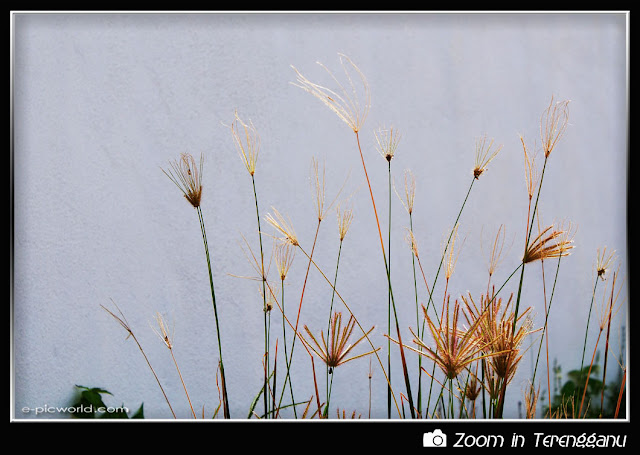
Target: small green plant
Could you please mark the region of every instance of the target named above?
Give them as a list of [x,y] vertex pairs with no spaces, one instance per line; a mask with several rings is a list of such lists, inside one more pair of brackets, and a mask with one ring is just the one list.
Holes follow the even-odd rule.
[[108,391],[97,387],[91,388],[79,385],[75,386],[79,393],[73,404],[73,411],[71,414],[73,418],[90,419],[144,419],[143,404],[141,404],[139,408],[134,414],[129,417],[128,410],[124,405],[115,407],[106,405],[102,398],[103,394],[113,395]]
[[[569,371],[566,375],[566,382],[554,392],[551,403],[551,409],[546,405],[543,411],[545,416],[560,418],[573,418],[581,399],[585,395],[585,408],[589,404],[588,408],[582,412],[581,418],[624,418],[626,413],[625,402],[625,393],[622,382],[622,376],[618,377],[610,384],[605,384],[602,380],[602,372],[598,361],[600,355],[596,355],[595,363],[590,369],[588,365],[582,368]],[[554,369],[558,377],[561,377],[561,367],[556,365]],[[602,401],[603,405],[601,409],[601,397],[605,397]],[[590,373],[589,381],[585,380]]]

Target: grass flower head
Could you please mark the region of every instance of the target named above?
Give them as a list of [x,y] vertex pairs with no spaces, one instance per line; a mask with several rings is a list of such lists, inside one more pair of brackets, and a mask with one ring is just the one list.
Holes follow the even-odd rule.
[[491,151],[494,141],[492,138],[487,145],[487,137],[485,134],[484,136],[476,140],[476,144],[475,165],[473,171],[474,178],[478,180],[480,175],[485,172],[489,163],[493,160],[502,149],[503,145],[498,146],[495,150]]
[[[324,68],[338,87],[335,91],[310,81],[292,66],[297,76],[296,82],[292,84],[308,92],[317,98],[335,113],[356,133],[360,130],[369,112],[371,95],[368,83],[364,75],[356,65],[345,54],[339,54],[339,59],[348,83],[347,87],[338,81],[334,74],[322,64],[318,62],[320,66]],[[359,80],[358,85],[354,81],[353,73]]]
[[569,100],[554,102],[554,98],[552,95],[550,103],[541,116],[540,125],[540,133],[545,157],[548,157],[557,143],[563,135],[568,125],[569,114],[568,109]]
[[392,160],[398,147],[400,139],[400,134],[392,126],[388,129],[381,127],[374,131],[376,142],[376,147],[381,156],[389,162]]
[[189,203],[195,208],[200,206],[202,191],[202,172],[203,156],[201,155],[199,166],[196,165],[196,162],[192,155],[187,153],[181,153],[180,159],[170,162],[171,169],[168,171],[162,170],[174,183],[182,192]]
[[321,341],[319,342],[308,327],[305,324],[304,328],[310,338],[308,340],[301,336],[304,343],[331,369],[335,368],[350,361],[373,353],[381,348],[348,358],[347,355],[367,336],[373,331],[373,327],[361,337],[349,345],[349,340],[355,326],[355,318],[351,315],[344,329],[341,324],[342,320],[342,312],[335,312],[331,321],[330,328],[329,340],[325,340],[324,333],[321,333]]
[[538,260],[543,260],[549,258],[557,258],[569,255],[570,250],[574,248],[573,244],[573,238],[570,229],[553,228],[554,226],[550,225],[539,233],[539,235],[531,242],[526,251],[523,260],[524,264]]
[[234,143],[241,159],[250,175],[254,176],[260,147],[260,138],[252,122],[246,123],[242,121],[238,115],[237,110],[234,113],[234,120],[230,126]]

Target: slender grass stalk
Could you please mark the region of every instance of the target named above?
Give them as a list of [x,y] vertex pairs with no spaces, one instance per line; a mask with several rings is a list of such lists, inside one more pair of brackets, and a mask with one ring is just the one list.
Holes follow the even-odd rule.
[[[338,252],[336,263],[336,268],[333,285],[332,296],[330,305],[329,316],[327,326],[327,340],[331,339],[330,338],[330,331],[331,323],[333,312],[333,307],[335,295],[335,290],[337,283],[337,279],[340,260],[341,252],[342,251],[343,239],[341,238],[339,243],[339,247]],[[333,381],[332,368],[327,365],[326,372],[326,388],[327,404],[325,408],[325,415],[326,415],[328,408],[330,398],[331,388]]]
[[[605,381],[606,377],[607,361],[608,357],[609,345],[610,329],[612,316],[611,315],[608,319],[606,339],[605,346],[605,350],[603,366],[602,388],[601,393],[601,398],[600,417],[602,417],[603,402],[606,383]],[[611,314],[613,304],[613,300],[612,298],[610,309]]]
[[221,379],[223,384],[223,414],[226,419],[231,418],[230,414],[227,390],[227,384],[224,367],[222,352],[220,329],[213,278],[211,262],[204,220],[201,208],[199,205],[197,211],[201,228],[206,258],[208,269],[211,293],[214,314],[219,355],[219,363],[221,375]]
[[196,419],[196,415],[194,410],[185,384],[181,373],[179,368],[172,348],[170,348],[170,353],[179,376],[189,404],[192,414],[194,419]]
[[[419,312],[419,305],[417,283],[416,267],[415,263],[416,261],[416,257],[413,246],[412,248],[412,266],[414,286],[414,291],[416,311],[416,330],[419,330],[420,323]],[[420,354],[418,357],[418,383],[417,404],[417,408],[421,413],[422,407],[422,357]],[[409,215],[410,232],[411,232],[413,236],[413,223],[412,212],[410,212]]]
[[395,318],[396,330],[399,338],[400,352],[402,363],[407,393],[407,397],[410,403],[410,409],[411,417],[415,419],[415,413],[411,389],[404,352],[396,309],[391,282],[389,267],[387,260],[379,219],[372,190],[365,163],[360,143],[358,131],[356,129],[355,132],[357,144],[370,194],[375,217],[385,266],[387,276],[389,293],[390,295]]
[[[376,357],[385,377],[386,382],[390,384],[389,378],[384,368],[382,361],[379,356],[376,349],[368,335],[368,332],[364,330],[358,319],[353,312],[350,307],[338,291],[338,290],[334,288],[335,294],[343,304],[347,310],[354,319],[355,322],[363,333],[365,338],[374,351],[373,353]],[[295,244],[305,256],[306,256],[329,285],[333,287],[331,282],[326,275],[299,243]],[[395,395],[392,388],[392,397],[396,406],[396,409],[400,417],[402,417]]]
[[[285,310],[285,305],[284,278],[282,278],[281,283],[281,300],[283,319],[282,324],[283,328],[283,332],[284,354],[287,371],[285,378],[285,381],[283,385],[283,389],[278,407],[280,410],[280,404],[282,400],[282,396],[286,387],[288,380],[291,398],[293,403],[295,403],[293,388],[292,382],[290,376],[290,366],[291,362],[287,355],[286,329],[284,312]],[[293,406],[294,418],[297,418],[297,413],[296,408],[297,407]]]
[[[532,383],[535,383],[535,378],[541,351],[543,339],[547,339],[548,327],[548,322],[551,306],[556,285],[559,271],[560,267],[560,262],[562,257],[559,256],[556,271],[550,299],[547,306],[545,302],[545,321],[542,330],[543,331],[541,335],[535,366],[532,379]],[[548,384],[547,386],[549,391],[548,395],[551,396],[550,389],[549,369],[548,350],[548,343],[547,346],[547,376]],[[549,401],[549,409],[551,409],[551,401]],[[551,400],[551,397],[548,398]]]
[[116,320],[128,333],[133,339],[138,347],[151,371],[167,403],[174,418],[177,418],[175,413],[155,371],[152,366],[141,345],[127,321],[122,312],[114,303],[120,314],[120,317],[116,315],[101,304],[100,306]]
[[[389,189],[388,194],[389,198],[388,211],[388,241],[387,245],[388,251],[388,268],[389,282],[391,278],[391,210],[392,206],[391,201],[391,155],[388,161],[388,179]],[[391,334],[391,284],[389,284],[388,301],[388,327],[387,332]],[[391,342],[388,338],[388,372],[391,377]],[[387,396],[388,419],[391,415],[391,396],[390,389],[388,386]],[[413,407],[413,403],[409,403],[409,407]]]
[[593,305],[595,298],[597,286],[599,281],[598,276],[596,278],[592,294],[591,303],[590,303],[585,332],[585,337],[583,345],[582,357],[581,361],[579,382],[577,383],[582,383],[583,378],[584,358],[585,354],[588,335],[589,327],[591,316]]
[[621,385],[618,398],[615,413],[613,417],[617,419],[619,414],[621,403],[625,388],[626,380],[626,367],[623,367],[623,377],[621,383]]
[[614,273],[613,278],[613,282],[611,288],[611,292],[610,301],[608,306],[608,310],[605,311],[600,322],[599,327],[599,331],[594,348],[594,352],[592,358],[585,383],[583,394],[580,406],[578,415],[581,415],[584,402],[593,364],[595,357],[599,341],[605,326],[609,324],[611,319],[613,316],[613,309],[616,298],[614,298],[614,292],[616,276],[616,273]]
[[[260,250],[262,288],[264,316],[264,336],[266,361],[266,365],[264,379],[266,391],[267,379],[269,375],[269,344],[268,323],[267,319],[268,315],[266,309],[267,305],[266,298],[266,289],[265,287],[266,277],[264,265],[264,257],[261,227],[257,194],[254,174],[252,173],[251,175],[254,197],[258,230],[258,234]],[[265,392],[264,397],[264,404],[265,416],[269,416],[268,409],[268,404],[267,395]]]

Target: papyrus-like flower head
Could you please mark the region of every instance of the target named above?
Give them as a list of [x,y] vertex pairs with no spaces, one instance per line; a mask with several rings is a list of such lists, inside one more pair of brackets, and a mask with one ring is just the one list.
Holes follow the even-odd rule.
[[491,151],[494,141],[493,139],[488,140],[487,136],[485,135],[476,140],[476,145],[475,164],[473,172],[475,179],[479,179],[479,177],[486,169],[489,163],[495,158],[504,145],[500,145],[495,149]]
[[573,237],[576,231],[572,231],[571,223],[567,228],[559,227],[555,227],[551,225],[541,231],[538,235],[529,245],[524,255],[523,262],[526,263],[549,258],[557,258],[569,255],[570,250],[574,248],[573,241]]
[[246,167],[249,174],[253,176],[255,172],[260,145],[260,138],[252,122],[246,123],[241,120],[236,110],[234,114],[234,120],[230,126],[234,143],[241,159]]
[[199,207],[202,193],[202,172],[203,156],[201,155],[199,166],[197,164],[193,156],[188,153],[181,153],[180,159],[170,162],[171,169],[168,172],[163,169],[163,171],[174,183],[182,192],[189,203],[195,208]]
[[540,133],[545,157],[549,156],[553,149],[564,133],[568,125],[568,120],[569,116],[568,109],[569,100],[555,102],[552,95],[550,103],[541,116],[540,125]]
[[355,326],[355,319],[351,315],[344,329],[341,324],[342,320],[342,313],[336,312],[331,320],[329,338],[327,341],[323,333],[321,333],[321,341],[318,341],[306,324],[304,328],[307,333],[309,340],[301,336],[304,343],[331,369],[339,366],[350,361],[373,353],[381,348],[348,358],[347,357],[351,350],[373,331],[373,327],[361,337],[350,344],[349,341]]
[[374,131],[377,146],[376,147],[381,156],[389,162],[392,160],[398,147],[400,139],[400,135],[398,131],[391,126],[390,128],[385,128],[381,127]]
[[334,74],[322,64],[318,62],[320,66],[326,70],[333,82],[337,87],[333,90],[310,81],[292,66],[297,76],[296,82],[292,84],[303,89],[317,98],[335,113],[356,133],[360,130],[364,123],[370,109],[371,95],[368,83],[364,75],[356,65],[345,54],[339,54],[340,63],[346,78],[346,84],[340,82]]

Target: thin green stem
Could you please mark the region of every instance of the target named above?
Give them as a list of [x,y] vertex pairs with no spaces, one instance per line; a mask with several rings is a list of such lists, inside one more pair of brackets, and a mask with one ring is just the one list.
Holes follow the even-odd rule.
[[392,288],[389,267],[387,260],[379,219],[371,186],[368,176],[360,143],[358,132],[355,131],[357,144],[370,194],[380,240],[382,254],[387,276],[389,292],[395,317],[396,328],[405,381],[407,396],[410,406],[410,410],[412,418],[415,418],[415,413],[409,378],[404,354],[404,350],[396,309]]
[[[377,352],[380,348],[376,349],[368,335],[368,332],[364,330],[358,319],[353,312],[350,307],[338,291],[320,268],[306,251],[298,244],[297,246],[300,250],[310,261],[328,284],[333,287],[335,294],[340,300],[353,318],[355,322],[363,333],[365,338],[373,350],[373,355],[375,355],[388,384],[391,384],[388,376],[384,369],[381,359]],[[399,416],[401,416],[400,409],[392,389],[392,394]]]
[[[286,390],[287,381],[289,382],[289,386],[292,402],[295,403],[294,395],[292,385],[290,378],[290,361],[287,355],[286,329],[285,318],[285,301],[284,282],[284,278],[281,281],[281,305],[283,317],[282,326],[283,324],[283,338],[284,346],[285,360],[287,371],[284,382],[283,387],[283,391],[280,398],[278,409],[280,409],[280,406],[285,388]],[[297,407],[293,406],[294,418],[297,418],[297,413],[296,408]]]
[[[263,292],[264,326],[265,358],[265,369],[264,380],[265,390],[267,390],[267,379],[269,375],[269,369],[270,365],[269,356],[269,341],[266,305],[266,294],[265,283],[266,279],[264,267],[264,258],[262,236],[256,187],[255,180],[255,176],[251,174],[255,205],[258,229],[261,263],[261,276]],[[268,407],[268,401],[267,392],[264,395],[264,402],[265,416],[269,416]]]
[[532,380],[532,384],[536,383],[535,382],[535,378],[541,351],[542,343],[545,338],[547,334],[548,320],[552,302],[555,289],[557,282],[558,274],[560,266],[561,257],[559,257],[558,260],[554,282],[549,302],[546,311],[545,322],[543,326],[543,331],[541,337],[538,351],[534,370]]
[[[335,290],[336,286],[341,253],[343,241],[341,238],[339,245],[339,247],[336,264],[336,268],[333,285],[328,322],[327,331],[327,342],[329,342],[330,336],[330,330],[331,322],[333,311],[333,307],[335,295]],[[329,401],[330,390],[329,377],[331,374],[331,368],[327,365],[326,371],[327,405]],[[333,379],[333,376],[331,376],[331,384]]]
[[[411,249],[412,253],[412,264],[414,284],[414,289],[416,312],[416,329],[418,332],[420,323],[419,312],[419,306],[418,295],[417,282],[415,262],[415,254],[412,247]],[[418,355],[418,387],[417,404],[417,408],[421,413],[422,407],[422,390],[421,392],[422,355]],[[410,230],[413,235],[412,212],[409,212]]]
[[595,297],[597,285],[598,285],[599,278],[596,276],[592,297],[589,309],[586,328],[585,333],[585,337],[583,347],[582,357],[580,371],[580,379],[578,383],[581,384],[583,379],[584,359],[587,341],[591,314]]
[[[390,281],[391,269],[391,199],[392,201],[391,192],[391,161],[389,158],[388,163],[388,181],[389,189],[388,194],[389,198],[388,211],[388,242],[387,246],[388,250],[388,266],[387,271]],[[388,301],[388,329],[387,333],[391,333],[391,284],[389,284]],[[387,389],[387,398],[388,418],[391,418],[391,396],[390,385]],[[388,372],[391,377],[391,340],[388,338]],[[410,403],[411,407],[414,404]]]
[[223,406],[224,417],[228,419],[230,415],[227,391],[227,384],[225,376],[223,363],[220,330],[216,300],[213,280],[211,262],[207,239],[205,226],[201,208],[199,205],[197,209],[205,250],[209,276],[212,301],[214,313],[219,355],[219,362],[223,388]]

